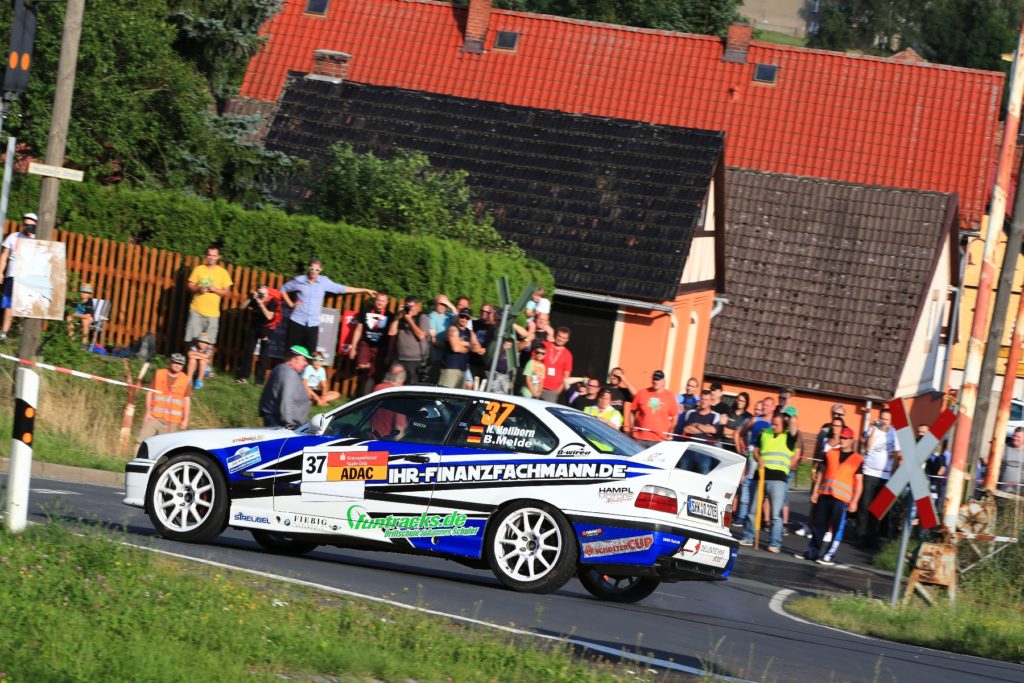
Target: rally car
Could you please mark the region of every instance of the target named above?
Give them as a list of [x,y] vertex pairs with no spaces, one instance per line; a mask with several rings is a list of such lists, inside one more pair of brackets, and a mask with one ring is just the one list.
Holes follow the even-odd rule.
[[737,544],[729,533],[733,496],[744,470],[744,458],[704,443],[637,442],[596,418],[573,409],[533,399],[430,387],[401,387],[376,392],[313,419],[293,431],[277,428],[191,430],[146,439],[126,469],[125,504],[144,508],[161,536],[180,541],[207,542],[229,526],[249,530],[260,545],[273,552],[303,554],[323,545],[436,555],[493,571],[500,582],[517,591],[552,592],[577,574],[586,589],[600,599],[633,602],[650,595],[662,581],[726,579],[737,558]]

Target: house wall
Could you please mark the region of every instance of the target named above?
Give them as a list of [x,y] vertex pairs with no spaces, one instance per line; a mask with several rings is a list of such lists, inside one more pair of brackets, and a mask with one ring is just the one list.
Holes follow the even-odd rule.
[[894,395],[901,397],[916,396],[926,392],[939,390],[942,385],[941,369],[938,365],[944,354],[940,353],[940,339],[943,327],[948,319],[948,288],[950,284],[950,248],[948,240],[938,260],[928,292],[913,335],[909,352],[906,356],[901,376]]

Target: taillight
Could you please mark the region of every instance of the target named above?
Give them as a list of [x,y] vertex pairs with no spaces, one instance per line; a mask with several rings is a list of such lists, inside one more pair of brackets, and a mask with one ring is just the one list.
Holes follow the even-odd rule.
[[726,506],[723,515],[723,526],[727,528],[731,527],[733,519],[733,512],[731,504]]
[[657,486],[647,485],[642,488],[635,502],[635,507],[649,509],[664,512],[675,515],[678,511],[677,498],[676,494],[673,490],[666,488]]

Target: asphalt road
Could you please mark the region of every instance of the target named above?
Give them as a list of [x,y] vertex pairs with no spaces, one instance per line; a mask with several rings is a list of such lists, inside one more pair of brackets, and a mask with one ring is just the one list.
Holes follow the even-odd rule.
[[[553,595],[524,595],[505,590],[489,572],[473,570],[445,560],[323,547],[302,559],[261,553],[247,532],[228,530],[212,545],[194,545],[171,542],[158,537],[144,512],[121,504],[122,491],[108,487],[35,479],[31,496],[31,521],[43,521],[48,514],[126,529],[128,542],[248,569],[261,571],[500,625],[510,625],[548,635],[567,637],[617,651],[639,652],[655,658],[733,678],[756,681],[913,682],[1024,681],[1024,667],[857,636],[794,619],[781,609],[785,588],[854,589],[886,594],[886,578],[853,568],[834,570],[790,559],[744,550],[733,578],[726,582],[665,584],[653,595],[636,605],[619,605],[596,601],[574,580]],[[786,537],[793,550],[799,549],[800,537]]]

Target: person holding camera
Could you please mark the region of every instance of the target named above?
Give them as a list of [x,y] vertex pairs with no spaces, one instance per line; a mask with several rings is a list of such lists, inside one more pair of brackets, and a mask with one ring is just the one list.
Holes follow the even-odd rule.
[[893,517],[891,512],[880,521],[868,512],[869,506],[890,477],[896,466],[901,455],[892,422],[891,413],[886,407],[879,412],[878,419],[866,430],[862,438],[863,470],[863,486],[857,518],[857,528],[860,544],[864,546],[877,547],[881,544],[880,532],[886,530],[881,527]]
[[403,367],[406,373],[406,384],[411,385],[426,383],[430,350],[430,319],[423,311],[422,303],[415,296],[407,296],[399,312],[389,325],[388,336],[394,338],[395,362]]
[[258,342],[260,346],[260,352],[256,366],[256,384],[261,385],[264,381],[269,364],[268,344],[270,336],[281,318],[279,307],[280,294],[275,291],[271,291],[268,285],[261,283],[250,295],[243,305],[245,320],[245,327],[242,354],[236,374],[236,381],[243,384],[247,382],[252,369],[252,359]]

